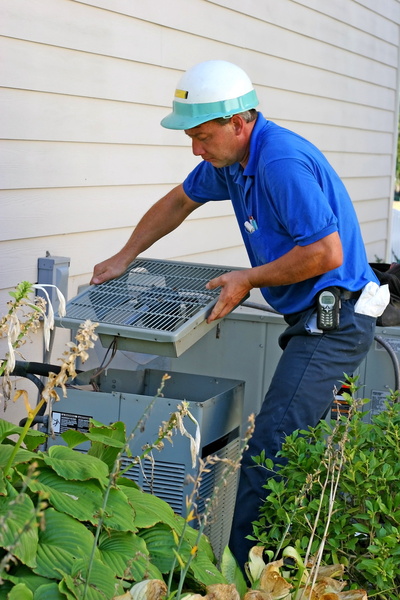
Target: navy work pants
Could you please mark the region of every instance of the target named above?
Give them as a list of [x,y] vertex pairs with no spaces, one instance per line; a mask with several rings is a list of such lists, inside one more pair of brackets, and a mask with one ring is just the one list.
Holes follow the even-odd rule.
[[286,316],[288,327],[281,336],[280,345],[284,350],[259,413],[256,418],[254,434],[243,457],[239,484],[229,546],[242,568],[248,557],[249,549],[256,543],[244,538],[252,533],[252,522],[258,520],[259,510],[266,495],[266,490],[262,488],[266,480],[266,470],[256,466],[251,457],[259,455],[264,449],[266,457],[276,461],[276,455],[280,448],[285,436],[298,429],[306,429],[310,426],[315,427],[327,413],[333,402],[334,388],[340,389],[345,373],[351,376],[364,359],[373,341],[376,320],[372,317],[354,313],[355,299],[341,301],[340,324],[337,330],[315,335],[308,333],[305,326],[314,309]]

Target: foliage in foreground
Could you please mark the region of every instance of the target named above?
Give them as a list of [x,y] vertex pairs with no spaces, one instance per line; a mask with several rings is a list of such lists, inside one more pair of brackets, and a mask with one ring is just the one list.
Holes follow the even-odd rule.
[[[372,417],[372,423],[368,423],[354,398],[355,384],[353,379],[350,394],[345,394],[345,399],[352,405],[349,416],[330,423],[323,421],[314,429],[294,433],[286,439],[280,454],[283,464],[279,477],[268,478],[265,488],[269,492],[261,510],[261,518],[254,524],[254,538],[278,556],[282,548],[293,545],[300,555],[308,557],[320,553],[320,559],[327,563],[340,563],[345,565],[347,576],[355,587],[365,588],[371,598],[382,600],[398,600],[400,593],[400,404],[393,402],[399,394],[393,394],[384,411]],[[269,470],[273,468],[272,463],[261,456],[255,461]]]
[[[112,598],[137,581],[149,578],[161,579],[171,571],[171,565],[175,562],[177,574],[181,565],[190,562],[186,584],[195,589],[201,589],[208,584],[226,582],[215,566],[215,559],[208,539],[190,527],[185,519],[175,514],[168,504],[154,496],[144,493],[130,480],[116,474],[110,485],[110,477],[116,457],[126,442],[124,424],[116,423],[107,427],[94,422],[87,437],[92,443],[87,455],[65,446],[51,446],[48,451],[34,451],[43,440],[42,434],[30,430],[26,438],[27,448],[20,448],[15,456],[8,478],[2,475],[0,481],[0,573],[3,583],[0,589],[0,599],[69,600],[101,600]],[[10,437],[21,432],[20,428],[0,419],[0,469],[4,468],[14,447]],[[18,596],[6,595],[15,586],[18,590]]]

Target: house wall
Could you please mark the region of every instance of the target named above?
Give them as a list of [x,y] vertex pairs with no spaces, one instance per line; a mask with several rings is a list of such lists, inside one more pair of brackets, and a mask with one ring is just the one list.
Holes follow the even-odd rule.
[[[176,83],[182,72],[199,61],[215,58],[233,61],[246,70],[256,86],[262,112],[269,118],[309,138],[324,151],[347,185],[360,220],[369,260],[388,257],[398,108],[400,6],[398,0],[279,0],[151,0],[3,0],[0,7],[1,154],[0,229],[0,306],[5,307],[9,292],[20,280],[37,281],[37,259],[47,254],[71,257],[68,297],[74,296],[79,285],[88,282],[93,266],[119,249],[147,208],[182,179],[198,160],[191,155],[189,140],[180,132],[164,130],[158,123],[169,110]],[[203,207],[178,229],[147,252],[147,256],[244,266],[247,262],[229,202]],[[42,344],[36,339],[24,352],[37,360]]]

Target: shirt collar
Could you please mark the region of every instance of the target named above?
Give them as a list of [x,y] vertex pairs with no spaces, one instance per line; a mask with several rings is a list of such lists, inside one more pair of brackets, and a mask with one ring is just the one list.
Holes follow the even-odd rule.
[[267,121],[263,115],[259,111],[256,122],[252,131],[250,141],[250,146],[249,159],[243,174],[246,176],[254,176],[256,172],[257,158],[257,149],[259,137],[261,132],[264,128],[267,123]]

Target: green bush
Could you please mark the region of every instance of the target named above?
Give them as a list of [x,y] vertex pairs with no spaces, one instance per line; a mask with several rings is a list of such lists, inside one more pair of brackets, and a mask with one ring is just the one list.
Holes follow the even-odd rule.
[[[294,546],[302,556],[310,557],[319,553],[324,563],[339,562],[345,565],[348,577],[354,586],[365,588],[373,597],[382,600],[398,600],[400,594],[400,404],[396,403],[397,394],[393,395],[385,410],[372,418],[372,423],[367,423],[353,398],[354,393],[345,396],[352,406],[349,416],[330,423],[323,421],[316,428],[301,432],[295,432],[286,439],[280,454],[283,464],[277,476],[274,472],[265,485],[268,495],[262,506],[259,520],[254,523],[254,538],[277,556],[285,546]],[[271,471],[273,463],[262,456],[254,458],[257,464]]]

